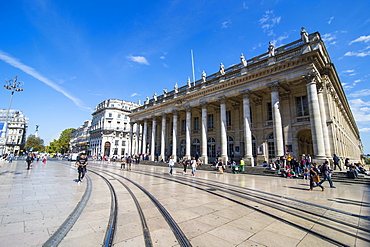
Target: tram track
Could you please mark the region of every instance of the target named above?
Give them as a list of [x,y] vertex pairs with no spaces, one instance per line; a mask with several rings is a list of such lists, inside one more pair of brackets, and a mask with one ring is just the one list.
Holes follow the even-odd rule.
[[[272,208],[285,212],[300,219],[304,219],[313,223],[326,227],[329,221],[336,224],[334,225],[340,224],[344,229],[337,227],[330,227],[330,229],[335,231],[339,234],[344,234],[361,240],[370,243],[369,239],[346,231],[351,228],[355,228],[359,231],[367,232],[367,229],[354,224],[339,220],[340,216],[335,219],[330,215],[326,216],[325,214],[329,211],[353,217],[354,221],[358,221],[359,217],[365,220],[369,220],[369,218],[324,206],[316,205],[311,203],[307,203],[295,199],[279,196],[287,202],[277,202],[277,196],[273,199],[267,198],[265,193],[259,193],[265,196],[258,195],[258,191],[254,190],[253,194],[241,190],[248,190],[247,188],[241,187],[237,189],[231,187],[236,187],[227,184],[214,181],[210,182],[200,181],[202,182],[197,181],[197,178],[185,178],[182,176],[173,176],[171,177],[165,176],[161,173],[137,171],[134,172],[145,175],[149,175],[186,185],[234,202],[238,204],[252,209],[282,222],[297,228],[338,246],[349,246],[348,244],[337,241],[335,238],[329,237],[324,233],[320,233],[308,228],[295,223],[291,220],[287,220],[270,213],[265,210],[261,210],[254,206],[240,201],[240,199],[254,202]],[[299,203],[309,209],[304,209],[294,206],[292,202]],[[228,189],[219,189],[220,184],[229,186]],[[313,207],[322,212],[312,212]],[[239,199],[234,199],[229,196],[231,195]],[[321,221],[325,218],[325,223]],[[222,195],[221,193],[225,193],[227,195]],[[267,193],[271,196],[273,194]],[[316,216],[317,220],[314,219]]]

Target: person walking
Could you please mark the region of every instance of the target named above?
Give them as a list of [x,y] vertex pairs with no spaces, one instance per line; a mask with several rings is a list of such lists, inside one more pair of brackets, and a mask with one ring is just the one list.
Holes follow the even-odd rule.
[[78,169],[78,183],[81,183],[84,177],[86,172],[87,172],[86,167],[88,163],[88,158],[87,158],[85,153],[81,153],[77,158],[76,164]]
[[331,172],[329,166],[329,162],[327,161],[326,160],[322,166],[322,170],[321,168],[322,175],[324,176],[324,179],[319,183],[320,185],[327,180],[328,180],[329,184],[330,184],[330,188],[336,188],[333,184],[331,177]]
[[126,159],[127,166],[127,170],[131,170],[132,160],[131,156],[128,156]]
[[124,169],[125,169],[125,164],[126,160],[124,156],[123,156],[121,160],[121,170]]
[[26,159],[27,165],[28,165],[27,170],[29,170],[32,165],[32,164],[34,160],[33,156],[30,152],[30,155],[29,153]]
[[169,171],[170,175],[173,175],[173,171],[175,163],[175,159],[174,161],[173,156],[171,156],[169,160],[170,173]]
[[321,187],[322,191],[324,191],[324,187],[319,183],[320,181],[319,170],[317,168],[316,163],[312,163],[312,165],[310,171],[310,187],[309,191],[312,191],[314,186],[314,184],[315,182],[317,186]]
[[245,161],[242,159],[241,158],[240,163],[241,171],[244,172]]
[[195,176],[196,169],[197,165],[197,163],[195,159],[195,157],[193,157],[191,161],[192,171],[192,176]]
[[340,170],[341,172],[342,170],[342,169],[339,164],[340,161],[338,156],[335,155],[337,154],[333,154],[334,169],[335,171],[336,169],[336,167],[337,165]]

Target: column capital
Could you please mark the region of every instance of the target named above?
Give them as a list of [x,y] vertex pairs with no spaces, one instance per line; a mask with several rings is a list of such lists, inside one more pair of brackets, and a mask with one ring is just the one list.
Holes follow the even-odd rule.
[[204,101],[201,101],[200,104],[202,108],[206,108],[208,106],[208,102]]
[[267,86],[270,88],[271,92],[278,92],[280,87],[280,85],[279,81],[275,81],[275,82],[268,83]]
[[187,105],[188,106],[184,106],[184,107],[186,111],[186,112],[190,112],[192,108],[191,106]]
[[226,96],[222,96],[217,99],[221,102],[219,103],[225,103],[225,105],[228,99]]
[[316,83],[317,88],[317,92],[321,94],[323,93],[325,87],[325,83],[321,81]]
[[249,98],[251,93],[250,90],[246,89],[245,90],[241,90],[240,93],[243,97],[244,98]]
[[308,84],[315,83],[317,82],[317,78],[318,74],[316,71],[314,71],[307,73],[308,74],[302,76],[302,77],[306,82]]

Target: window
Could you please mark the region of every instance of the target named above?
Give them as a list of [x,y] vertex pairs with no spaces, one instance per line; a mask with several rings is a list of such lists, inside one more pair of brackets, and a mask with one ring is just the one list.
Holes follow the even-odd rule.
[[267,138],[268,150],[268,158],[271,159],[275,158],[275,151],[274,136],[272,132]]
[[206,127],[210,128],[214,128],[214,115],[212,114],[208,114],[207,123],[208,126]]
[[126,141],[122,141],[122,146],[126,146]]
[[270,101],[268,104],[267,102],[267,120],[272,120],[273,119],[272,116],[272,105]]
[[121,118],[121,114],[118,114],[117,118]]
[[199,117],[194,117],[193,121],[195,122],[193,122],[194,130],[199,130]]
[[119,140],[115,140],[115,145],[118,146],[119,144]]
[[301,97],[296,97],[297,116],[299,117],[302,116],[308,116],[309,114],[308,104],[307,97],[305,96],[299,96]]
[[111,107],[114,107],[114,104],[111,104]]
[[112,117],[112,113],[109,113],[109,117]]
[[226,126],[231,126],[232,125],[231,116],[231,111],[226,111]]
[[186,120],[181,120],[181,130],[182,132],[186,132]]
[[124,115],[124,119],[127,119],[127,117],[128,116]]

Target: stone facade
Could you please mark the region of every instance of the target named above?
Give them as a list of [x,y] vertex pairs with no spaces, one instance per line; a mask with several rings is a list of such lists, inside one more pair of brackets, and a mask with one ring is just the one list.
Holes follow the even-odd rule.
[[92,118],[90,130],[90,144],[89,155],[94,156],[103,156],[110,157],[114,156],[119,157],[130,153],[128,142],[129,143],[130,118],[128,116],[132,109],[141,105],[123,100],[114,99],[110,99],[102,102],[97,106],[92,114]]
[[71,134],[70,145],[70,152],[75,153],[77,153],[83,151],[87,151],[89,148],[90,135],[89,133],[91,124],[91,120],[86,120],[83,125],[76,129],[72,130]]
[[7,110],[3,109],[4,110],[0,110],[0,123],[3,128],[0,128],[0,135],[2,142],[0,145],[0,152],[5,153],[9,153],[18,154],[23,148],[26,141],[26,135],[28,124],[29,119],[25,117],[22,111],[16,110],[9,110],[8,121],[8,128],[6,140],[6,144],[4,147],[5,140],[5,136],[6,120]]
[[337,73],[319,33],[313,33],[289,44],[275,49],[273,54],[266,53],[246,61],[242,55],[241,63],[225,69],[221,69],[216,73],[197,81],[194,85],[176,86],[173,90],[146,100],[143,105],[133,110],[130,115],[132,128],[131,153],[148,153],[153,161],[158,154],[162,159],[172,155],[176,157],[185,157],[198,156],[208,164],[218,156],[225,160],[232,158],[237,160],[244,159],[248,165],[259,165],[265,160],[272,160],[287,153],[299,159],[302,154],[313,156],[314,161],[320,162],[325,159],[330,159],[334,153],[343,158],[347,157],[351,160],[359,160],[363,153],[359,132]]

